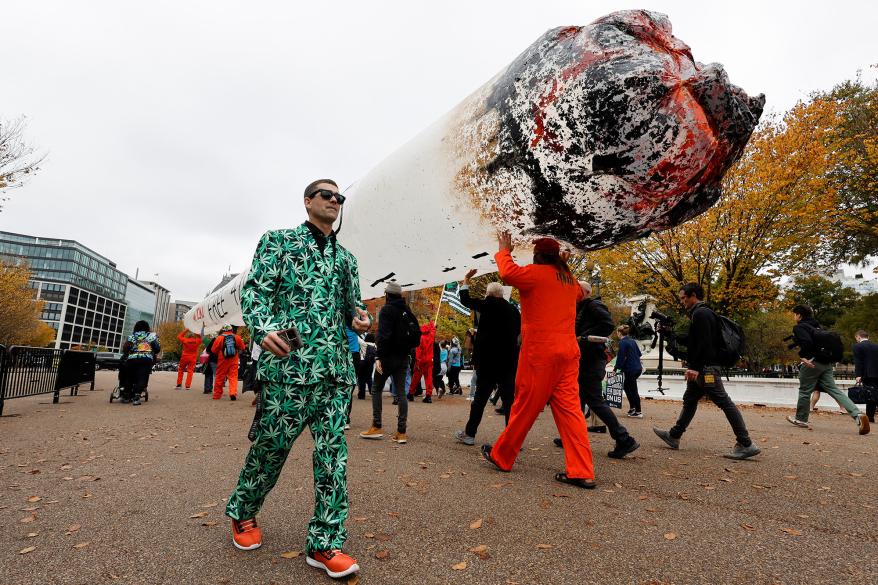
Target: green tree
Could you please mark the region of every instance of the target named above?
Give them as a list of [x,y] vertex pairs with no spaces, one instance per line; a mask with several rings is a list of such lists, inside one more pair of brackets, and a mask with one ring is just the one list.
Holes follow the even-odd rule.
[[784,364],[796,362],[796,354],[794,350],[788,349],[788,342],[783,339],[791,334],[795,321],[792,315],[789,311],[779,308],[762,311],[758,311],[749,316],[742,324],[747,344],[747,349],[744,358],[751,370],[758,371],[765,367],[769,367],[776,364]]
[[873,293],[861,297],[839,318],[835,325],[835,329],[841,334],[846,347],[846,358],[850,359],[851,347],[854,341],[854,335],[857,330],[866,330],[873,341],[878,341],[878,293]]
[[797,304],[803,304],[811,307],[814,311],[816,319],[825,327],[833,327],[838,319],[848,310],[854,306],[859,299],[858,293],[854,290],[820,276],[813,275],[796,278],[791,288],[787,291],[786,298],[790,308]]

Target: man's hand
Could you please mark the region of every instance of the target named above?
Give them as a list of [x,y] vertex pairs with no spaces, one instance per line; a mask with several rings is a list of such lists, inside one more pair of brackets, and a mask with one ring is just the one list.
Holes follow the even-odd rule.
[[684,378],[688,381],[696,381],[698,377],[699,373],[698,371],[688,369],[685,371]]
[[512,237],[510,233],[506,231],[501,231],[503,232],[498,232],[498,243],[500,251],[507,250],[512,252],[514,248],[512,241]]
[[369,313],[362,309],[356,307],[356,316],[352,319],[351,328],[358,333],[362,333],[366,331],[370,328],[371,324]]
[[862,379],[861,377],[857,377],[855,380],[856,385],[862,385]]
[[472,277],[477,273],[477,269],[471,269],[471,270],[467,272],[464,279],[464,283],[468,285],[470,284],[471,280]]
[[383,370],[380,359],[375,361],[376,370],[379,374],[383,374]]
[[811,368],[815,368],[815,364],[814,364],[813,360],[803,359],[801,361],[806,367]]
[[260,345],[265,350],[278,357],[287,357],[291,351],[289,346],[278,336],[277,332],[270,332],[265,337]]

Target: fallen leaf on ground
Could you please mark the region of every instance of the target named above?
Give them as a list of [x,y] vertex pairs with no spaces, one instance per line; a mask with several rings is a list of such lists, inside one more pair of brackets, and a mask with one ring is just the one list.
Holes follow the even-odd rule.
[[76,549],[80,549],[85,547],[89,545],[89,542],[82,542],[72,546],[72,548]]
[[71,534],[80,530],[81,526],[82,525],[76,524],[75,524],[68,527],[66,534]]
[[451,477],[450,475],[446,473],[447,474],[442,474],[439,476],[441,480],[442,479],[448,479]]
[[480,518],[470,523],[469,528],[474,530],[477,529],[481,528],[483,521],[484,520]]
[[389,556],[389,551],[385,550],[383,550],[375,553],[375,557],[378,559],[383,560],[388,558]]
[[27,506],[29,507],[21,508],[20,511],[33,512],[41,508],[38,506]]
[[189,517],[191,519],[195,519],[204,517],[208,516],[208,512],[201,512],[194,514]]
[[853,477],[863,477],[864,475],[863,473],[855,472],[850,472],[850,474],[849,475]]
[[489,558],[488,549],[487,545],[482,544],[471,548],[470,547],[469,551],[477,555],[480,559],[484,560]]
[[18,552],[18,554],[27,554],[36,550],[36,546],[31,546],[23,549]]
[[347,581],[347,585],[358,585],[360,581],[360,577],[359,574],[355,573],[349,577]]
[[[553,493],[552,496],[556,498],[569,498],[570,496],[569,494],[557,493]],[[643,496],[642,499],[644,499]]]
[[209,521],[201,523],[201,526],[208,527],[217,525],[220,522],[216,521]]
[[287,551],[280,554],[281,557],[287,559],[297,558],[298,557],[302,555],[301,551]]
[[794,480],[798,479],[798,476],[794,475],[785,475],[784,478],[790,480]]
[[553,548],[553,545],[549,544],[544,544],[542,543],[537,545],[537,548],[543,550],[547,550]]
[[674,540],[677,538],[677,534],[673,532],[668,532],[670,533],[666,533],[663,535],[666,540]]
[[366,538],[368,538],[370,539],[375,537],[375,534],[370,532],[368,532],[364,534],[365,539]]
[[364,522],[368,520],[368,517],[362,516],[357,516],[359,517],[354,517],[354,521],[359,522]]
[[27,502],[31,503],[35,503],[41,501],[42,499],[42,497],[38,496],[32,496],[28,498],[27,497]]
[[88,493],[86,493],[81,496],[82,499],[87,499],[92,497],[92,494]]
[[744,523],[740,524],[740,526],[746,530],[750,531],[754,531],[755,529],[754,527],[748,524]]
[[397,518],[400,516],[400,513],[398,512],[389,512],[386,514],[390,517]]
[[23,523],[27,524],[33,522],[36,518],[35,514],[34,515],[28,516],[21,519],[20,522]]
[[61,470],[68,470],[72,468],[72,465],[68,464],[65,464],[60,467]]
[[467,563],[468,562],[464,561],[454,565],[453,564],[451,568],[458,571],[465,570],[467,566]]
[[781,528],[781,531],[786,533],[792,536],[800,536],[804,533],[803,532],[799,530],[791,528]]
[[200,508],[210,508],[214,507],[218,505],[218,502],[211,502],[207,503],[200,505]]

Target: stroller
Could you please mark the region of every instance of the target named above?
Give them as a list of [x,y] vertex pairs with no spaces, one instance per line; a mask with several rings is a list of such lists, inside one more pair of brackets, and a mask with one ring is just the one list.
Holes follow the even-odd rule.
[[[120,363],[118,371],[118,385],[114,387],[110,395],[109,401],[111,403],[117,400],[121,399],[123,391],[131,382],[127,365],[127,360],[123,359]],[[145,402],[149,401],[148,388],[145,388],[142,394],[141,399]]]

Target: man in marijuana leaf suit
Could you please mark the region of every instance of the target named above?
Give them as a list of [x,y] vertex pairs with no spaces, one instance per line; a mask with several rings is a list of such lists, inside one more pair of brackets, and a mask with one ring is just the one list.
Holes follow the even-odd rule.
[[[255,438],[248,453],[237,484],[228,501],[226,513],[232,520],[233,542],[238,549],[251,550],[261,546],[261,532],[254,519],[277,480],[292,444],[307,424],[314,438],[313,464],[316,508],[308,527],[306,548],[308,565],[324,569],[334,579],[359,571],[356,561],[340,551],[346,539],[344,524],[348,511],[346,472],[348,450],[344,432],[348,391],[357,382],[345,334],[345,325],[360,333],[368,329],[372,320],[360,302],[358,269],[355,257],[338,243],[332,227],[345,200],[334,181],[323,178],[308,185],[303,198],[309,220],[296,228],[266,232],[259,242],[248,277],[241,291],[242,314],[255,342],[264,349],[257,364],[257,378],[263,382],[259,419],[255,423]],[[290,347],[281,333],[295,325],[303,345],[297,349]]]

